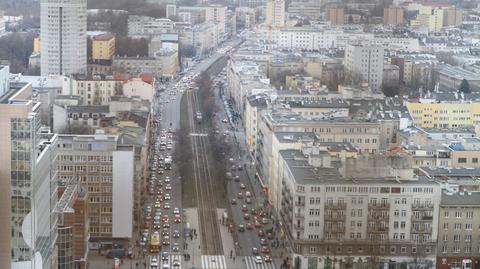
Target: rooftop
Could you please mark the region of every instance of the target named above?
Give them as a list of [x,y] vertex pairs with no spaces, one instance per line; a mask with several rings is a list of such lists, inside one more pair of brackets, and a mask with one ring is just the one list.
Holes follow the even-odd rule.
[[108,41],[115,38],[115,36],[111,34],[99,34],[101,35],[94,36],[93,40],[96,41]]
[[480,207],[480,192],[458,192],[454,193],[445,191],[442,193],[440,206],[442,207],[451,206],[455,206],[453,207],[459,206]]
[[102,106],[88,105],[84,105],[82,106],[68,106],[67,110],[69,114],[70,113],[109,113],[109,106]]

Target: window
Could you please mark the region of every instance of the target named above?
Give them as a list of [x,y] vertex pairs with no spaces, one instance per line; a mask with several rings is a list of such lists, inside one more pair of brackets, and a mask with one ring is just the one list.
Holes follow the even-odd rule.
[[391,247],[390,252],[392,253],[390,254],[395,254],[396,250],[396,248],[395,247]]
[[450,212],[446,211],[444,213],[444,218],[448,218],[449,217],[449,213]]
[[443,230],[448,230],[448,223],[444,223],[443,227],[445,229]]
[[460,230],[462,225],[461,223],[455,223],[454,226],[455,231],[456,230]]
[[401,253],[406,253],[407,252],[407,248],[405,247],[401,247]]
[[466,213],[466,218],[470,218],[469,219],[473,218],[473,211],[469,211],[467,212]]
[[456,211],[455,213],[455,217],[458,218],[462,218],[462,212],[460,211]]
[[463,157],[459,158],[458,159],[458,163],[466,163],[467,162],[467,158]]
[[478,158],[472,158],[472,163],[478,163]]
[[472,239],[472,235],[465,235],[465,241],[467,242],[471,242]]
[[316,253],[316,247],[312,246],[310,248],[310,253],[312,254]]
[[443,236],[443,241],[448,241],[448,236],[449,235],[445,234]]
[[455,239],[453,240],[457,242],[460,241],[460,235],[458,234],[456,234],[452,237]]
[[465,224],[465,229],[468,230],[472,230],[473,226],[474,225],[470,223],[466,223],[468,224]]

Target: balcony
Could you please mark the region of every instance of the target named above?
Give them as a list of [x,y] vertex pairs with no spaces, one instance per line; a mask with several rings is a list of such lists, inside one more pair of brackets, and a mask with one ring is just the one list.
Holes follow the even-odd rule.
[[367,232],[370,233],[388,233],[389,229],[388,227],[367,227]]
[[295,206],[304,207],[305,206],[305,202],[303,201],[295,201]]
[[389,215],[387,214],[369,214],[368,216],[368,220],[371,221],[388,221],[389,219]]
[[347,207],[346,203],[339,203],[335,204],[331,203],[329,204],[325,204],[325,209],[336,210],[346,210],[346,206]]
[[412,228],[411,233],[416,234],[431,234],[432,232],[432,228],[429,228],[422,227],[418,228]]
[[383,203],[375,204],[369,203],[368,205],[368,209],[371,210],[389,210],[390,208],[390,203]]
[[432,222],[433,220],[433,216],[420,216],[416,217],[414,214],[412,217],[412,221],[423,222]]
[[433,206],[434,208],[433,204],[412,204],[412,210],[432,210],[433,212]]
[[324,215],[324,220],[327,221],[344,221],[346,220],[346,216],[344,215],[337,214],[333,214],[331,215]]

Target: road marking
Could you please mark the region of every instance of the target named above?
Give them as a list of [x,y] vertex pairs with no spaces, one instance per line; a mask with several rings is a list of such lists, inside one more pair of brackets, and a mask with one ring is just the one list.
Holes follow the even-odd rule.
[[270,263],[263,262],[260,264],[255,263],[255,257],[253,256],[247,256],[246,258],[245,256],[245,261],[247,269],[275,269],[275,266],[273,262],[268,262]]
[[221,255],[202,255],[201,258],[202,264],[202,268],[205,269],[227,269],[227,265],[226,263],[225,256]]
[[204,133],[190,133],[190,136],[198,136],[205,137],[209,135],[205,133]]

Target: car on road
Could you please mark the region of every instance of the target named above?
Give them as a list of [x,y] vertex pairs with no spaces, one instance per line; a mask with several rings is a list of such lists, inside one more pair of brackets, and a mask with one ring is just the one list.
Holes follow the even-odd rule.
[[171,198],[170,194],[166,193],[164,199],[166,200],[170,200]]
[[255,228],[261,228],[262,226],[262,224],[260,222],[256,221],[254,223]]
[[162,261],[168,261],[169,260],[169,256],[170,256],[168,252],[162,252],[161,257],[162,255]]
[[245,197],[251,197],[252,196],[250,192],[248,191],[245,192]]
[[260,245],[263,246],[267,246],[268,245],[268,241],[264,238],[261,238],[260,241]]
[[272,262],[273,261],[272,256],[268,255],[267,254],[264,258],[264,261],[268,263]]
[[170,204],[169,203],[165,203],[163,207],[165,209],[170,209]]
[[239,224],[241,225],[238,225],[238,231],[240,232],[244,232],[245,230],[245,226],[243,224]]
[[174,214],[180,214],[180,212],[179,208],[174,208],[173,213]]
[[174,216],[174,223],[181,223],[181,216],[178,214]]
[[263,260],[261,256],[255,256],[255,264],[262,264],[263,262]]
[[246,212],[243,216],[244,219],[246,220],[250,220],[250,215],[247,213]]
[[243,193],[239,192],[237,195],[238,200],[239,199],[243,199]]
[[226,118],[221,121],[224,123],[228,123],[228,118],[227,120]]
[[247,212],[248,211],[248,207],[244,204],[245,205],[242,205],[241,211],[243,212]]
[[261,251],[262,253],[267,254],[265,253],[270,253],[270,248],[269,248],[266,246],[262,246]]
[[167,223],[169,222],[169,218],[168,215],[164,215],[162,218],[162,222]]
[[246,189],[246,188],[245,184],[241,183],[243,184],[240,184],[240,189]]
[[268,224],[268,219],[266,218],[262,218],[262,224]]
[[247,204],[251,204],[252,203],[251,198],[246,198],[245,201]]
[[236,205],[237,203],[236,199],[231,199],[231,205]]
[[172,188],[171,184],[167,184],[165,187],[166,190],[171,190]]
[[246,229],[248,230],[252,230],[253,229],[253,225],[251,223],[247,223],[246,225]]
[[259,231],[258,229],[258,236],[260,237],[264,237],[265,235],[264,231],[260,229]]
[[150,265],[151,267],[156,268],[158,267],[158,261],[156,257],[153,257],[151,260]]
[[253,249],[252,247],[252,254],[254,255],[258,255],[259,253],[259,252],[258,248],[254,247]]
[[179,238],[180,236],[180,232],[177,230],[175,230],[172,235],[173,238]]
[[174,243],[171,249],[173,252],[179,252],[179,243]]

